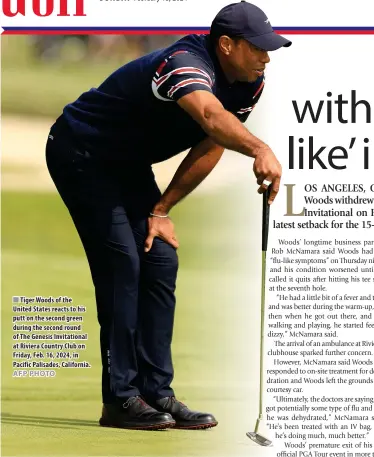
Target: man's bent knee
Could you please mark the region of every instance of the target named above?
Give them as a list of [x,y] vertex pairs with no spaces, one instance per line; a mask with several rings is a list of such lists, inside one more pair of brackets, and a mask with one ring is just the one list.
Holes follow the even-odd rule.
[[177,271],[178,269],[178,256],[175,248],[169,244],[159,238],[155,238],[152,247],[150,251],[143,256],[143,262],[150,265],[155,266],[162,268],[162,267]]

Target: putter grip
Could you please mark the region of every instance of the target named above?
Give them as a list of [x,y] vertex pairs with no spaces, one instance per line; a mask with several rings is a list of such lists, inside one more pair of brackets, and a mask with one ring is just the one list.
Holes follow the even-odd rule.
[[269,206],[268,201],[270,194],[271,190],[271,186],[269,186],[267,190],[263,193],[263,202],[262,223],[262,251],[267,251],[269,228],[270,204]]

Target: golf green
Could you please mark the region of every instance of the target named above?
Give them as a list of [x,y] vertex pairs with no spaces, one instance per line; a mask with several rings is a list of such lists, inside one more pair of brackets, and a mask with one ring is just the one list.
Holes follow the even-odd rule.
[[[178,397],[192,408],[213,412],[219,421],[218,427],[207,431],[177,431],[144,432],[99,428],[98,423],[101,408],[100,379],[99,336],[93,289],[88,267],[80,243],[66,210],[56,194],[41,193],[2,192],[2,455],[120,456],[257,455],[258,447],[245,436],[245,432],[252,429],[257,416],[258,362],[258,347],[260,268],[260,219],[255,224],[251,219],[248,201],[241,199],[241,212],[235,211],[235,192],[190,197],[172,212],[181,246],[179,250],[180,269],[177,287],[177,308],[173,342],[173,356],[175,368],[174,388]],[[12,378],[12,296],[70,296],[76,304],[86,306],[83,328],[89,335],[84,357],[93,368],[58,370],[55,378]]]

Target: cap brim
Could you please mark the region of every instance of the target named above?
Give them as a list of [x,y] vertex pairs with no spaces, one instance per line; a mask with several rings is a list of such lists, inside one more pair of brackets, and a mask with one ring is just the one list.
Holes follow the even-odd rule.
[[249,42],[258,47],[267,51],[273,51],[278,49],[282,47],[287,47],[291,46],[292,42],[274,32],[269,33],[254,37],[243,37]]

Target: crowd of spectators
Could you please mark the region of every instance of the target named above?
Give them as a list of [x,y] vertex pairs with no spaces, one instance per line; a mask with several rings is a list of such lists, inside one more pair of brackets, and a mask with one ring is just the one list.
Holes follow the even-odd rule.
[[61,60],[80,61],[83,59],[98,61],[105,59],[130,60],[137,56],[143,55],[156,49],[164,47],[176,41],[179,37],[174,35],[35,35],[30,38],[33,51],[34,57],[45,62],[51,62]]

